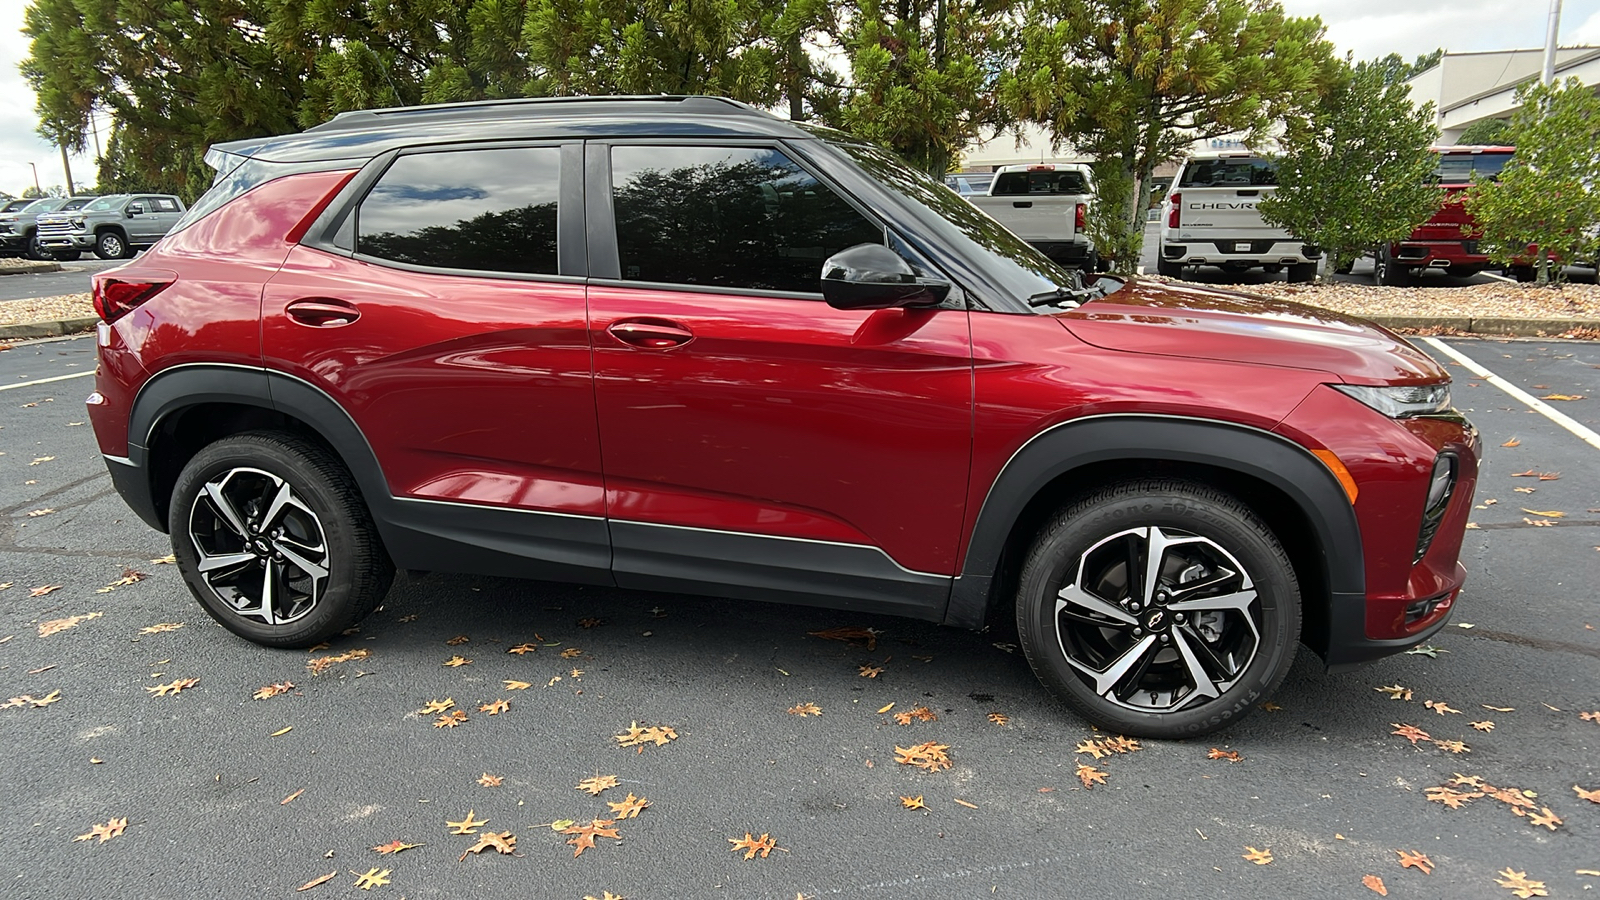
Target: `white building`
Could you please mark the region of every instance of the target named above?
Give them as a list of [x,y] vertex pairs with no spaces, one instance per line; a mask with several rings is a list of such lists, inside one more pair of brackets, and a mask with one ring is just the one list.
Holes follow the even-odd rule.
[[[1441,144],[1455,144],[1467,126],[1486,119],[1507,119],[1516,107],[1515,92],[1521,84],[1540,78],[1543,66],[1543,49],[1530,49],[1469,53],[1445,53],[1439,64],[1416,75],[1407,82],[1413,99],[1418,105],[1432,101],[1435,105]],[[1600,86],[1600,47],[1566,47],[1557,50],[1555,74],[1559,81],[1575,76],[1590,87]]]

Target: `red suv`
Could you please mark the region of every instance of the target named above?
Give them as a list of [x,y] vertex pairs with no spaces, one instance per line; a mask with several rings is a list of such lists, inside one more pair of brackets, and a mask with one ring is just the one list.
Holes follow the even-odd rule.
[[840,132],[780,120],[741,104],[702,96],[497,102],[348,113],[302,134],[221,144],[209,154],[217,182],[168,236],[136,261],[95,277],[100,364],[89,413],[118,491],[146,522],[171,534],[180,569],[205,610],[233,632],[267,646],[304,647],[352,626],[381,602],[396,567],[546,579],[890,613],[972,628],[1011,614],[1037,675],[1065,702],[1105,729],[1147,736],[1203,735],[1245,715],[1281,683],[1302,640],[1336,671],[1413,646],[1441,627],[1465,576],[1457,560],[1477,473],[1478,435],[1450,405],[1447,372],[1399,338],[1365,321],[1198,287],[1103,279],[1088,288],[935,180]]

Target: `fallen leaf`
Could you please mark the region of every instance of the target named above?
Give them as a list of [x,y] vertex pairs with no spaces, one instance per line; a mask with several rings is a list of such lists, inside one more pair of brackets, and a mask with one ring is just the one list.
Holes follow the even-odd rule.
[[301,788],[290,794],[280,801],[280,805],[286,805],[300,796],[304,793],[305,789]]
[[603,896],[600,898],[593,897],[592,895],[585,895],[584,900],[626,900],[628,899],[620,895],[615,895],[608,891],[603,891]]
[[607,775],[603,776],[595,776],[584,780],[576,786],[577,790],[584,791],[592,795],[596,795],[609,788],[619,786],[619,781],[616,775]]
[[1551,472],[1541,472],[1531,469],[1527,471],[1519,473],[1514,473],[1509,477],[1534,477],[1541,481],[1550,480],[1558,480],[1560,476],[1559,473]]
[[1245,848],[1247,852],[1242,855],[1243,858],[1257,865],[1265,865],[1271,863],[1273,859],[1270,849],[1262,850],[1247,845]]
[[492,716],[509,710],[509,702],[503,699],[497,699],[495,701],[481,705],[477,710]]
[[1492,732],[1495,726],[1494,722],[1489,720],[1470,722],[1471,727],[1482,732]]
[[1500,446],[1508,448],[1513,448],[1521,445],[1519,438],[1513,437],[1512,438],[1500,445]]
[[599,618],[588,617],[578,620],[577,625],[582,628],[586,629],[590,629],[601,626],[605,624],[604,620]]
[[1573,395],[1558,393],[1552,393],[1539,398],[1540,400],[1559,401],[1575,401],[1584,399],[1586,395]]
[[1280,711],[1284,708],[1272,701],[1268,701],[1261,704],[1259,708],[1268,712],[1273,712]]
[[254,700],[263,700],[289,692],[294,689],[294,684],[288,681],[269,685],[261,688],[254,692],[252,696]]
[[52,508],[42,508],[27,512],[27,517],[40,517],[54,513],[56,510]]
[[364,659],[370,657],[371,651],[364,648],[356,648],[341,654],[319,657],[308,660],[306,667],[314,675],[319,675],[334,665],[357,659]]
[[931,773],[951,768],[952,763],[947,754],[948,746],[929,741],[906,748],[895,746],[896,760],[898,764],[920,768]]
[[449,667],[459,667],[471,664],[472,660],[456,655],[446,661],[442,666]]
[[1460,710],[1449,707],[1445,702],[1429,700],[1424,702],[1425,707],[1431,709],[1441,716],[1447,714],[1460,714]]
[[637,722],[633,722],[625,733],[614,736],[621,747],[637,747],[641,753],[643,745],[652,743],[658,746],[662,746],[678,737],[673,728],[666,726],[654,726],[640,727]]
[[743,859],[750,860],[759,854],[763,858],[767,858],[770,852],[776,848],[775,841],[769,834],[765,833],[757,840],[748,831],[743,839],[726,839],[734,846],[730,849],[734,852],[742,850],[746,851]]
[[477,833],[477,829],[483,825],[487,824],[488,820],[474,820],[474,810],[469,810],[468,816],[459,821],[446,820],[446,825],[450,827],[450,833],[458,835],[469,835]]
[[954,802],[958,805],[972,809],[978,809],[977,805],[959,798],[954,798],[953,802]]
[[1212,759],[1224,759],[1230,762],[1237,762],[1243,760],[1238,751],[1232,750],[1224,750],[1217,748],[1211,748],[1207,754],[1207,758]]
[[859,643],[864,644],[867,650],[874,650],[878,632],[870,628],[847,626],[842,626],[822,631],[809,632],[810,635],[829,640],[834,640],[854,644]]
[[1497,884],[1509,890],[1516,896],[1523,899],[1539,896],[1548,896],[1544,882],[1527,879],[1525,872],[1512,871],[1509,867],[1499,873],[1496,879]]
[[293,730],[293,726],[288,726],[274,732],[269,736],[276,737],[284,735]]
[[1415,726],[1407,724],[1391,723],[1396,730],[1391,733],[1405,738],[1415,745],[1421,740],[1430,740],[1431,736],[1426,732]]
[[508,679],[503,682],[505,689],[510,690],[525,690],[531,687],[531,683],[513,679]]
[[816,716],[820,716],[822,712],[821,708],[813,702],[808,702],[803,704],[799,704],[788,709],[787,712],[792,715],[800,717]]
[[469,720],[467,715],[464,710],[456,709],[440,716],[434,720],[434,727],[439,728],[455,728]]
[[562,829],[560,833],[575,835],[566,842],[575,847],[574,857],[580,856],[585,849],[590,849],[596,847],[595,838],[600,837],[607,837],[621,841],[620,836],[616,829],[608,827],[614,825],[614,820],[593,819],[590,823],[583,825],[574,824]]
[[199,678],[188,678],[186,679],[176,679],[169,683],[153,686],[148,686],[144,689],[154,696],[164,696],[175,695],[186,689],[193,687],[198,684]]
[[1467,803],[1476,798],[1484,796],[1482,792],[1463,792],[1440,786],[1426,788],[1426,800],[1441,803],[1452,809],[1459,809]]
[[1575,784],[1573,788],[1579,798],[1593,803],[1600,804],[1600,787],[1593,790],[1586,790]]
[[918,706],[908,711],[903,711],[895,714],[894,718],[897,723],[903,726],[909,725],[914,721],[922,721],[927,722],[936,721],[938,717],[932,710],[925,706]]
[[987,717],[991,723],[1001,726],[1005,726],[1009,724],[1009,718],[1006,714],[999,712],[990,712]]
[[923,810],[927,809],[922,794],[915,797],[904,796],[900,797],[900,802],[903,807],[910,810]]
[[446,645],[453,646],[461,645],[470,642],[470,637],[463,635],[458,635],[445,641]]
[[371,868],[366,874],[359,874],[352,871],[351,874],[357,875],[355,886],[369,891],[372,887],[390,884],[388,877],[393,870],[385,869],[380,872],[377,868]]
[[449,710],[455,703],[452,697],[447,699],[429,701],[416,713],[419,715],[431,715]]
[[296,892],[302,892],[310,890],[333,879],[337,874],[337,870],[311,880],[296,888]]
[[413,848],[424,846],[421,844],[416,844],[406,843],[397,839],[387,843],[370,848],[381,855],[389,855]]
[[1369,889],[1381,896],[1387,896],[1387,890],[1381,878],[1375,875],[1367,874],[1362,878],[1362,884]]
[[32,466],[36,466],[41,463],[51,461],[56,458],[53,456],[36,457],[29,465]]
[[1077,766],[1075,773],[1085,788],[1092,789],[1095,784],[1104,784],[1109,774],[1090,765],[1079,762]]
[[1567,515],[1565,512],[1556,510],[1544,511],[1538,511],[1525,508],[1519,508],[1524,512],[1533,515],[1552,519],[1563,518]]
[[481,786],[488,787],[497,787],[502,785],[503,781],[503,777],[484,772],[477,781]]
[[1388,694],[1390,699],[1408,701],[1412,700],[1414,691],[1397,684],[1375,688],[1376,691]]
[[607,802],[616,820],[636,818],[642,810],[650,806],[651,802],[645,798],[635,796],[631,791],[623,801],[615,802]]
[[576,658],[582,655],[582,650],[576,647],[572,647],[566,649],[561,652],[560,656],[565,659],[571,659]]
[[148,561],[153,565],[176,565],[176,559],[174,554],[170,554],[166,556]]
[[1454,754],[1458,754],[1466,752],[1471,752],[1470,748],[1461,741],[1449,740],[1436,740],[1432,741],[1438,748]]
[[530,643],[522,643],[507,650],[508,654],[524,655],[531,652],[537,652],[537,646]]
[[108,822],[94,825],[90,832],[72,838],[74,842],[98,839],[97,843],[103,843],[113,838],[123,834],[127,826],[127,817],[111,818]]
[[1560,826],[1564,824],[1563,820],[1556,816],[1549,807],[1542,807],[1538,814],[1531,814],[1528,820],[1530,825],[1544,827],[1553,832]]
[[1432,872],[1434,865],[1430,858],[1418,851],[1411,851],[1395,850],[1399,857],[1399,865],[1403,868],[1417,868],[1426,875]]
[[184,623],[178,622],[171,622],[167,623],[161,623],[143,628],[139,633],[143,635],[172,632],[180,628],[184,627]]
[[876,678],[884,671],[884,667],[880,666],[860,665],[858,668],[859,677]]
[[1483,708],[1499,712],[1511,712],[1515,711],[1514,708],[1504,707],[1499,707],[1486,704],[1480,704]]
[[883,714],[889,712],[895,705],[894,701],[888,704],[877,710],[877,714]]
[[1580,719],[1600,724],[1600,711],[1579,713]]
[[[38,633],[40,637],[47,637],[66,630],[76,627],[83,622],[104,616],[102,611],[88,613],[44,622],[38,625]],[[60,588],[60,584],[33,589],[29,596],[42,596]]]
[[462,853],[457,862],[464,861],[468,854],[480,854],[487,849],[495,849],[499,854],[509,855],[514,853],[516,840],[515,836],[510,831],[497,833],[491,831],[480,834],[477,842]]
[[1405,651],[1406,654],[1413,655],[1425,655],[1431,658],[1437,658],[1439,654],[1450,652],[1429,644],[1424,644]]

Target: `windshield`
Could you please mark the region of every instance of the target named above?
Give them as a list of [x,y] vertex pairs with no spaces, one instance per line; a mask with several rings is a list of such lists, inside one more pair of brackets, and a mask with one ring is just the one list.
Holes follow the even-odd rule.
[[95,198],[74,198],[66,201],[59,209],[59,211],[69,211],[81,209]]
[[119,207],[126,198],[126,195],[107,195],[94,200],[83,207],[85,212],[93,212],[113,210]]
[[23,211],[32,214],[37,214],[52,211],[58,208],[63,202],[61,198],[43,198],[32,203]]
[[1441,154],[1438,158],[1433,177],[1437,184],[1467,184],[1477,181],[1497,180],[1499,174],[1511,158],[1511,152],[1485,153]]
[[1078,278],[1052,261],[985,213],[932,177],[908,166],[887,152],[868,145],[830,140],[831,145],[849,156],[880,184],[928,212],[918,220],[952,246],[967,243],[975,244],[996,259],[994,273],[1016,301],[1077,286]]
[[1251,157],[1234,158],[1202,159],[1191,160],[1184,166],[1179,184],[1180,188],[1196,187],[1273,186],[1278,183],[1274,163],[1264,159]]

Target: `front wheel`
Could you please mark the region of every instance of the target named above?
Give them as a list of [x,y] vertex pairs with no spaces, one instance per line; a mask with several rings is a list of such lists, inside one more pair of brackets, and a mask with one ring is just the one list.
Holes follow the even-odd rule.
[[47,261],[53,259],[48,251],[40,242],[36,231],[25,238],[23,254],[26,259],[38,261]]
[[1093,493],[1060,512],[1037,538],[1022,569],[1016,609],[1020,643],[1036,675],[1056,696],[1093,724],[1109,731],[1152,738],[1179,738],[1205,735],[1241,719],[1273,693],[1292,666],[1301,627],[1300,593],[1294,571],[1279,540],[1249,508],[1232,496],[1195,482],[1166,479],[1121,483]]
[[129,255],[129,246],[125,238],[119,233],[115,231],[107,231],[100,234],[96,242],[95,253],[102,260],[122,259]]
[[79,260],[81,256],[81,251],[76,249],[60,249],[50,251],[52,257],[57,261],[70,262]]
[[168,519],[176,560],[187,583],[208,614],[235,634],[260,644],[277,647],[306,647],[338,634],[370,614],[388,591],[394,571],[352,477],[329,450],[295,435],[276,432],[255,432],[224,438],[200,450],[181,471],[172,494]]

